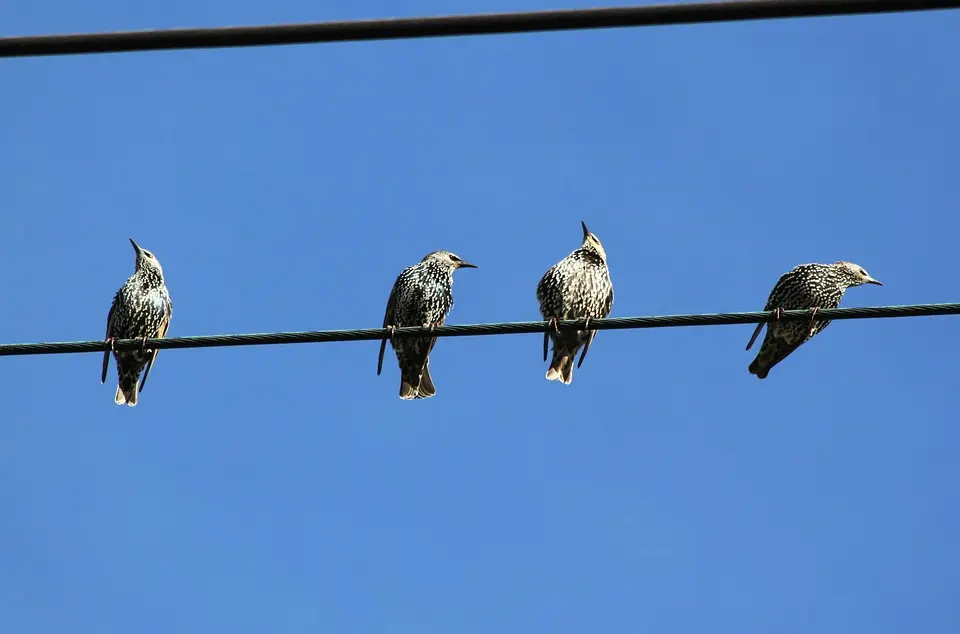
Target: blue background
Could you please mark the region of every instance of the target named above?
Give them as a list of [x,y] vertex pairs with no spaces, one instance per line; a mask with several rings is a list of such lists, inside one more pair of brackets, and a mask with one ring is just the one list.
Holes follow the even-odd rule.
[[[442,339],[432,357],[436,398],[402,403],[395,359],[376,377],[376,342],[164,351],[135,409],[114,406],[115,374],[99,385],[100,354],[3,358],[0,481],[0,631],[13,633],[374,632],[728,633],[957,632],[960,588],[957,344],[960,318],[838,321],[760,382],[747,373],[749,326],[601,332],[570,387],[544,381],[540,335]],[[450,249],[482,268],[458,272],[451,324],[539,319],[534,289],[544,270],[579,245],[582,218],[606,245],[616,293],[613,316],[760,310],[777,276],[798,263],[849,259],[887,284],[850,290],[846,306],[958,301],[956,265],[960,12],[352,44],[3,60],[0,108],[0,263],[3,294],[0,341],[99,340],[113,293],[133,271],[132,236],[162,262],[175,307],[170,336],[379,326],[394,277],[432,249]],[[4,34],[246,24],[556,8],[529,0],[305,2],[40,0],[0,4]]]

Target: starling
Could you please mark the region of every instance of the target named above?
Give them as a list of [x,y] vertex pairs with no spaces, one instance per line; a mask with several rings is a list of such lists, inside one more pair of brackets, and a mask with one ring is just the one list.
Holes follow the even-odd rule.
[[[111,349],[104,352],[101,383],[105,382],[111,350],[116,360],[118,380],[115,402],[119,405],[136,406],[138,398],[138,391],[142,391],[159,350],[146,349],[143,344],[139,349],[118,351],[113,349],[112,342],[116,339],[143,339],[165,337],[172,317],[172,302],[164,281],[163,273],[160,263],[152,253],[141,248],[131,237],[130,241],[136,253],[135,272],[116,293],[107,318],[106,341],[111,344]],[[143,378],[138,390],[136,386],[145,367]]]
[[553,355],[551,364],[545,376],[547,380],[561,380],[565,385],[572,382],[573,362],[579,349],[584,347],[577,366],[581,366],[597,330],[571,331],[559,331],[556,326],[557,320],[587,320],[605,318],[610,314],[613,302],[614,294],[607,264],[605,251],[599,239],[581,222],[583,233],[582,245],[550,268],[539,282],[536,293],[542,317],[554,325],[544,334],[543,357],[546,362],[549,338],[553,338]]
[[[770,370],[803,344],[829,325],[830,320],[814,318],[819,308],[838,308],[847,288],[868,284],[883,285],[858,265],[850,262],[839,261],[832,264],[811,263],[799,265],[780,277],[769,296],[764,311],[776,311],[773,321],[768,324],[766,334],[758,354],[747,369],[760,379],[766,378]],[[783,310],[798,310],[813,309],[810,320],[790,321],[780,321],[779,317]],[[745,349],[750,349],[766,322],[760,322]]]
[[[454,271],[460,268],[479,268],[450,252],[441,250],[428,254],[417,264],[407,268],[397,278],[389,296],[382,327],[392,330],[402,327],[428,327],[432,329],[443,324],[453,306],[452,284]],[[437,393],[429,371],[429,355],[435,344],[437,337],[402,337],[395,340],[390,338],[391,345],[396,353],[401,375],[400,398],[404,400],[427,398]],[[380,346],[377,375],[381,373],[384,354],[387,339],[383,339]]]

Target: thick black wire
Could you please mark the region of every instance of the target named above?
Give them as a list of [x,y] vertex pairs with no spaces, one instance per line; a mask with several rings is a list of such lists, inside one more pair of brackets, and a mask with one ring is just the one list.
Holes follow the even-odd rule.
[[[157,339],[147,339],[146,347],[156,349],[191,348],[380,340],[390,335],[385,328],[369,329],[200,336]],[[661,316],[613,318],[590,321],[590,329],[605,330],[695,326],[730,325],[756,323],[769,320],[773,312],[746,312],[736,313],[671,315]],[[960,303],[842,308],[818,310],[817,317],[831,320],[960,315]],[[523,322],[441,326],[432,331],[419,327],[408,327],[395,330],[394,337],[402,337],[429,334],[440,337],[543,333],[548,328],[548,322]],[[11,356],[102,352],[110,347],[105,341],[7,344],[0,345],[0,356]],[[781,320],[801,320],[810,318],[810,311],[783,311]],[[119,350],[141,347],[141,340],[116,340],[113,346]],[[583,321],[564,321],[559,323],[560,330],[583,329]]]
[[737,1],[488,14],[384,19],[235,27],[195,28],[95,33],[0,37],[0,57],[19,57],[163,50],[305,44],[311,43],[381,40],[613,28],[771,19],[886,13],[960,8],[960,0],[743,0]]

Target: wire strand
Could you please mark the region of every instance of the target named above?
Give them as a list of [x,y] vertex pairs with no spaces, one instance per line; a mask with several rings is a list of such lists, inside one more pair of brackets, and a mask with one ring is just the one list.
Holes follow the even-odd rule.
[[[117,350],[137,349],[143,345],[151,349],[170,349],[360,341],[381,340],[390,336],[390,331],[382,328],[368,329],[198,336],[146,340],[145,345],[139,340],[116,340],[113,347]],[[739,313],[699,314],[612,318],[592,320],[589,325],[591,330],[610,330],[698,326],[733,325],[766,322],[772,318],[774,312],[743,312]],[[817,310],[817,319],[836,320],[960,315],[960,303],[839,308]],[[433,331],[420,327],[399,328],[394,332],[393,337],[424,336],[451,337],[543,333],[550,326],[548,321],[521,322],[439,326]],[[111,348],[107,342],[99,341],[11,344],[0,344],[0,356],[14,356],[102,352]],[[810,310],[783,311],[781,319],[785,321],[810,319]],[[584,321],[563,321],[558,324],[560,330],[584,329]]]
[[526,12],[403,18],[231,27],[196,28],[0,37],[0,57],[46,56],[168,50],[263,46],[521,33],[745,21],[768,19],[801,18],[955,9],[960,7],[960,0],[742,0],[722,2],[691,3]]

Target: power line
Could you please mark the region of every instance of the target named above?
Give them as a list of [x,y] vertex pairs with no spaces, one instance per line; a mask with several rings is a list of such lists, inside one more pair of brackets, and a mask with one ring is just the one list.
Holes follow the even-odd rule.
[[6,37],[0,38],[0,57],[19,57],[166,50],[261,46],[520,33],[688,24],[922,11],[960,8],[960,0],[741,0],[737,1],[488,14],[382,19],[236,27],[193,28],[158,30]]
[[[167,349],[360,341],[381,340],[389,335],[388,329],[369,329],[198,336],[146,340],[145,346],[154,349]],[[695,314],[597,319],[590,322],[590,329],[602,330],[750,324],[770,320],[773,312],[743,312],[739,313]],[[960,303],[820,309],[816,318],[833,320],[960,315]],[[547,328],[549,322],[511,322],[503,323],[440,326],[433,331],[419,327],[406,327],[395,330],[395,337],[432,335],[442,337],[474,336],[543,333]],[[12,356],[102,352],[110,347],[104,340],[79,342],[4,344],[0,345],[0,356]],[[810,310],[783,311],[781,320],[810,319]],[[140,348],[141,340],[115,340],[114,347],[118,350]],[[584,329],[584,321],[564,321],[559,323],[560,330]]]

